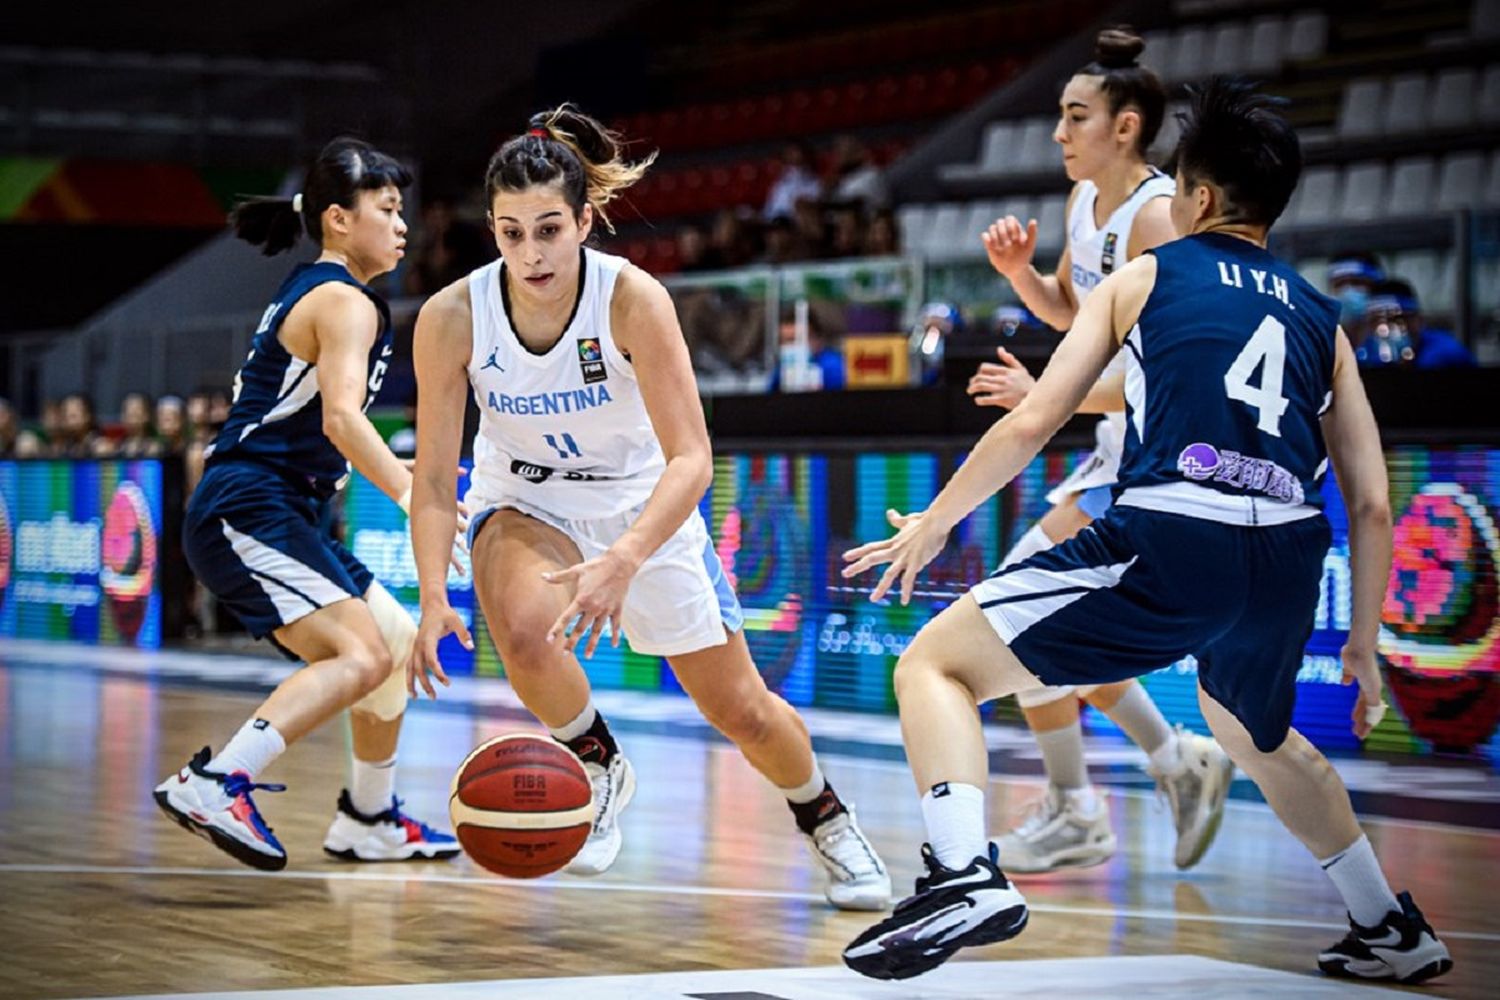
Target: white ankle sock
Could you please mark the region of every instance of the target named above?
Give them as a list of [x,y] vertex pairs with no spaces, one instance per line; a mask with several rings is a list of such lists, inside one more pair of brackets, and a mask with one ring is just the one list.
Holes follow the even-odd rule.
[[243,771],[253,779],[276,759],[286,748],[285,740],[267,720],[255,718],[247,721],[235,735],[207,765],[209,771],[225,773]]
[[1092,785],[1087,785],[1082,788],[1062,790],[1066,804],[1073,811],[1091,817],[1095,815],[1102,804],[1098,794]]
[[1351,917],[1361,926],[1372,927],[1377,925],[1392,911],[1400,911],[1400,907],[1379,865],[1367,836],[1362,835],[1350,847],[1329,858],[1319,860],[1320,864],[1333,882],[1343,899]]
[[597,716],[597,710],[590,696],[581,712],[570,722],[559,728],[549,728],[550,734],[560,742],[566,743],[584,735],[592,726]]
[[1182,767],[1178,757],[1175,732],[1144,688],[1140,683],[1132,683],[1122,697],[1105,714],[1151,757],[1153,766],[1168,774],[1174,774]]
[[1182,757],[1178,734],[1174,731],[1166,742],[1149,752],[1150,765],[1154,770],[1167,777],[1175,777],[1185,770],[1186,762]]
[[1080,722],[1076,720],[1069,725],[1059,729],[1035,732],[1035,737],[1043,759],[1044,768],[1050,784],[1067,791],[1090,786],[1084,755]]
[[936,784],[922,797],[921,806],[930,845],[939,862],[950,869],[962,870],[976,857],[986,855],[988,849],[985,824],[984,792],[976,786],[953,782]]
[[392,756],[387,760],[376,762],[365,761],[358,758],[352,758],[352,777],[349,789],[350,799],[355,809],[366,815],[373,815],[383,812],[391,806],[394,793],[396,756]]
[[1038,523],[1031,527],[1003,558],[1000,568],[1008,568],[1038,553],[1052,548],[1055,544],[1046,534]]
[[815,801],[824,791],[826,780],[816,759],[814,759],[812,773],[809,779],[801,785],[791,788],[779,789],[789,802],[796,804],[805,804]]

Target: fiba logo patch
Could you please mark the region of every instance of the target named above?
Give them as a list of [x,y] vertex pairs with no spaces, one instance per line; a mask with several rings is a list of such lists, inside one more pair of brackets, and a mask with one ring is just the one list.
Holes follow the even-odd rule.
[[1105,275],[1109,275],[1113,271],[1115,264],[1118,233],[1110,232],[1105,235],[1101,257],[1101,272]]
[[598,338],[580,338],[577,342],[580,368],[585,385],[602,381],[608,377],[602,357],[602,348]]
[[120,484],[107,509],[104,521],[100,586],[107,596],[111,613],[122,639],[131,643],[135,641],[141,627],[154,583],[158,554],[158,542],[149,504],[140,487],[131,481]]

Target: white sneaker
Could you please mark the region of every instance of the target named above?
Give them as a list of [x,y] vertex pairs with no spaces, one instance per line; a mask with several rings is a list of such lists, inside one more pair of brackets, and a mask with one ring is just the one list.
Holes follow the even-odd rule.
[[1177,833],[1174,861],[1178,869],[1189,869],[1200,860],[1215,838],[1221,823],[1225,804],[1235,768],[1229,757],[1213,739],[1186,731],[1180,725],[1176,728],[1180,768],[1172,775],[1153,766],[1147,769],[1170,804]]
[[636,783],[632,764],[618,751],[607,766],[586,762],[584,766],[591,779],[595,816],[592,830],[584,845],[564,870],[572,874],[588,876],[601,874],[613,864],[621,848],[622,836],[618,823],[620,814],[633,798]]
[[326,854],[348,861],[366,862],[445,859],[454,857],[461,851],[456,837],[435,829],[403,813],[401,800],[393,796],[390,807],[377,814],[369,815],[358,812],[346,788],[340,794],[335,817],[322,844]]
[[1000,859],[1007,871],[1026,874],[1046,873],[1063,867],[1089,867],[1109,861],[1116,849],[1116,838],[1110,825],[1105,792],[1096,788],[1096,805],[1091,813],[1083,813],[1059,787],[1049,785],[1046,797],[1034,805],[1029,815],[1019,826],[1003,835],[996,841]]
[[163,811],[186,830],[204,837],[235,859],[257,869],[275,871],[285,868],[288,856],[271,829],[262,819],[251,796],[254,790],[283,791],[285,785],[254,783],[245,772],[221,773],[206,770],[212,752],[205,746],[177,773],[167,778],[154,789],[153,797]]
[[811,835],[803,834],[813,855],[827,872],[829,879],[825,894],[831,904],[841,910],[882,911],[889,907],[892,894],[891,880],[882,861],[857,824],[853,806],[845,804],[845,809],[817,826]]

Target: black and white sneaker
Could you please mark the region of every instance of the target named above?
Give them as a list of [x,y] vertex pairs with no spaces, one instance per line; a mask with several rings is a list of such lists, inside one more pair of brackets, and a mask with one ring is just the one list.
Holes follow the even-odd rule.
[[865,976],[880,979],[906,979],[928,972],[953,956],[960,948],[1003,942],[1022,932],[1029,918],[1025,900],[998,868],[998,851],[991,844],[988,857],[977,857],[963,870],[948,869],[939,862],[929,845],[923,844],[922,855],[928,874],[917,879],[914,895],[898,903],[892,915],[859,935],[842,953],[847,966]]
[[1321,953],[1318,962],[1321,971],[1330,976],[1369,979],[1393,979],[1404,984],[1418,983],[1449,972],[1453,964],[1448,951],[1407,892],[1401,892],[1397,898],[1402,912],[1391,911],[1380,924],[1371,928],[1363,927],[1350,918],[1351,929],[1347,936]]

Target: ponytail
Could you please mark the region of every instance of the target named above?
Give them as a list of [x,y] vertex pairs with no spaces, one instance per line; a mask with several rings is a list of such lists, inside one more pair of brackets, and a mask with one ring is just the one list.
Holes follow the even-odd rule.
[[580,218],[584,204],[590,204],[608,232],[614,230],[605,208],[624,190],[641,179],[656,157],[655,151],[634,164],[624,158],[622,137],[604,127],[600,122],[565,103],[560,107],[531,116],[527,133],[505,142],[492,158],[486,172],[487,199],[492,202],[497,191],[521,191],[533,185],[560,182],[564,199],[574,211],[575,219]]
[[332,204],[353,210],[360,190],[379,190],[390,185],[402,190],[412,183],[411,173],[394,158],[357,139],[341,136],[325,145],[304,178],[304,192],[292,197],[251,197],[240,201],[231,212],[230,223],[239,238],[263,248],[263,253],[272,256],[290,249],[298,239],[300,229],[316,242],[322,243],[322,213]]

